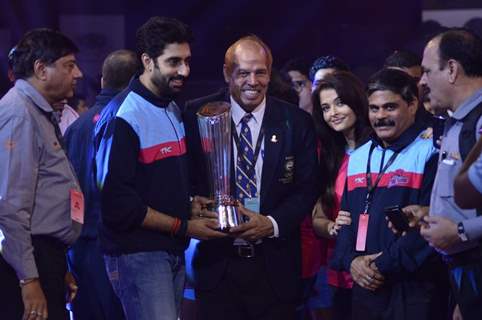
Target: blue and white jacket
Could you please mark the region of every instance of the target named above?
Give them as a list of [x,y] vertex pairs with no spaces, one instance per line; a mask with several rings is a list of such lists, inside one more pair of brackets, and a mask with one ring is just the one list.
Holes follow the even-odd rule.
[[173,101],[164,100],[154,95],[142,85],[138,78],[134,78],[126,89],[114,98],[103,111],[97,123],[95,131],[96,157],[96,176],[102,199],[102,216],[99,234],[101,246],[105,254],[113,255],[138,252],[161,250],[181,254],[187,246],[187,238],[179,239],[173,238],[167,233],[146,229],[141,226],[149,207],[166,214],[183,219],[190,218],[188,166],[186,152],[185,133],[180,110]]
[[[374,261],[380,272],[386,276],[398,278],[417,271],[430,255],[435,255],[434,251],[420,235],[418,230],[410,230],[404,237],[397,237],[388,227],[383,208],[396,205],[403,207],[410,205],[417,205],[428,206],[437,164],[437,151],[433,146],[431,139],[425,139],[420,136],[422,129],[417,125],[413,125],[400,136],[396,142],[385,148],[381,142],[375,137],[354,151],[349,160],[345,190],[342,199],[341,209],[351,213],[352,225],[343,227],[337,239],[335,251],[331,264],[335,269],[349,271],[351,263],[355,257],[382,252],[382,254]],[[369,217],[366,245],[366,250],[358,253],[355,248],[359,218],[360,214],[364,212],[367,193],[367,164],[371,145],[375,143],[370,166],[373,184],[377,178],[378,174],[388,161],[394,152],[398,152],[398,156],[388,168],[374,191],[372,203],[368,211]]]

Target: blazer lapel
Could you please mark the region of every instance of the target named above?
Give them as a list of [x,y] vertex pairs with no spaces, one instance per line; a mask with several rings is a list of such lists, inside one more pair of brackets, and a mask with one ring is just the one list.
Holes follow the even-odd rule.
[[267,98],[266,108],[262,126],[265,134],[264,141],[264,153],[262,174],[260,200],[262,205],[267,194],[273,183],[272,181],[278,168],[278,164],[281,159],[281,154],[282,148],[285,142],[285,130],[283,122],[283,119],[279,110],[275,110],[276,106],[273,106],[269,98]]

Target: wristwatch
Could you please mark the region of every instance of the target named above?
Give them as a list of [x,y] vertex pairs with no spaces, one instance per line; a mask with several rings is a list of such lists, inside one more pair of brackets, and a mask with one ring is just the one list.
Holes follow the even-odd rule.
[[22,287],[38,279],[39,278],[29,278],[27,279],[21,279],[19,282],[20,287]]
[[465,230],[464,226],[462,222],[459,222],[457,225],[457,229],[458,235],[462,242],[464,242],[468,241],[468,238],[465,232]]

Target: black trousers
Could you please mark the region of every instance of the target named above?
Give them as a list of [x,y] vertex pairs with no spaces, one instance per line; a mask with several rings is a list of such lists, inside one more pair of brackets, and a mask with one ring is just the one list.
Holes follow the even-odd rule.
[[198,303],[200,320],[269,320],[291,320],[295,319],[296,301],[290,303],[279,301],[275,293],[267,279],[268,272],[266,269],[263,253],[258,249],[254,258],[243,258],[235,255],[235,248],[233,248],[233,254],[229,259],[227,268],[222,279],[217,287],[209,291],[196,290],[196,299]]
[[461,311],[464,320],[481,319],[482,315],[482,251],[480,248],[471,250],[471,252],[463,253],[452,262],[450,264],[450,283],[452,290],[452,294]]
[[[67,270],[65,251],[65,246],[55,239],[45,236],[32,236],[32,242],[34,249],[34,256],[39,275],[40,283],[45,296],[46,295],[49,320],[64,320],[68,319],[68,314],[66,308],[66,294],[64,278]],[[22,319],[24,308],[19,281],[13,268],[0,256],[0,309],[1,319],[16,320]]]

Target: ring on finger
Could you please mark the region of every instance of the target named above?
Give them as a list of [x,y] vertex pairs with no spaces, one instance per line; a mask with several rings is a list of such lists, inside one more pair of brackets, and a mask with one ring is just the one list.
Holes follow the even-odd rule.
[[37,315],[37,312],[34,310],[29,312],[31,313],[29,314],[33,315]]

